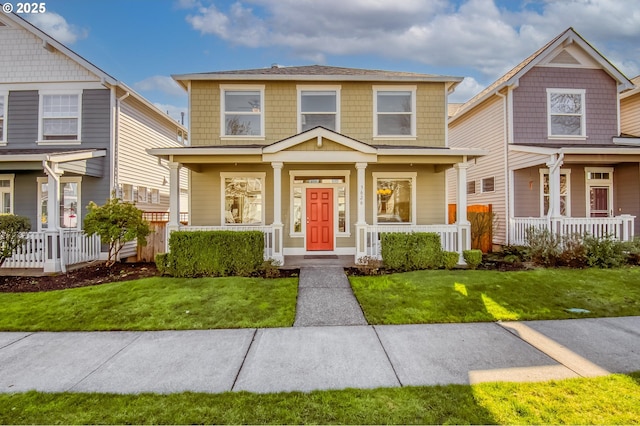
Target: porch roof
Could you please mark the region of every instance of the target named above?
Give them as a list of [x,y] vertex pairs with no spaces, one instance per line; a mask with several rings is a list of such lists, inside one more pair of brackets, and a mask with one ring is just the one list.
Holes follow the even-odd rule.
[[73,149],[10,149],[8,150],[3,150],[0,159],[0,170],[39,170],[43,169],[43,162],[47,162],[57,164],[62,170],[90,176],[101,177],[103,173],[103,169],[102,164],[95,159],[106,156],[106,149],[87,149],[83,150]]
[[[268,145],[227,145],[148,149],[147,153],[166,160],[183,163],[219,163],[240,161],[245,162],[326,163],[354,163],[358,162],[373,163],[381,162],[447,164],[462,162],[488,154],[483,150],[470,148],[376,145],[367,144],[345,135],[321,127],[317,127]],[[305,143],[310,150],[296,150]]]
[[574,163],[578,162],[593,163],[603,163],[640,162],[640,145],[621,145],[617,144],[599,145],[576,144],[568,146],[556,145],[530,145],[514,144],[508,146],[509,152],[519,152],[531,154],[546,155],[552,156],[559,155],[563,157],[564,163]]

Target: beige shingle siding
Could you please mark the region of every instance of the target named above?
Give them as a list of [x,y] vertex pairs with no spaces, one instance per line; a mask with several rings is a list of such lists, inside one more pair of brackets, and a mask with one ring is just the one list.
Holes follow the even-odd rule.
[[[190,138],[192,146],[231,145],[244,145],[248,143],[270,144],[297,134],[297,81],[273,82],[250,82],[254,84],[264,84],[265,88],[264,113],[265,139],[235,139],[221,138],[220,121],[220,83],[211,81],[191,81],[191,129]],[[369,144],[377,144],[444,147],[446,143],[445,138],[446,115],[443,110],[445,103],[445,83],[419,83],[416,96],[416,139],[373,139],[373,82],[331,82],[326,85],[341,85],[340,125],[340,133]],[[242,81],[225,81],[224,84],[242,84]],[[322,82],[311,82],[305,81],[304,84],[316,84],[321,86]]]
[[[505,174],[505,148],[504,101],[499,96],[494,96],[460,119],[453,122],[449,129],[449,142],[451,147],[470,146],[488,151],[488,155],[472,161],[467,173],[467,181],[476,181],[476,193],[467,195],[468,205],[480,204],[484,205],[491,204],[497,221],[494,227],[493,241],[497,244],[504,244],[506,236],[505,229],[506,217],[505,194],[506,189]],[[456,203],[455,192],[456,172],[451,170],[448,174],[449,203]],[[481,193],[481,179],[494,177],[494,192]]]
[[621,111],[621,133],[638,137],[640,137],[640,93],[636,93],[636,94],[623,99],[621,99],[620,107]]

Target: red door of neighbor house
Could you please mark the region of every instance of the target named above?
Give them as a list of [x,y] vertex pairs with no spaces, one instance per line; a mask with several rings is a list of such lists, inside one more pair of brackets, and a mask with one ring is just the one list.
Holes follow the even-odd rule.
[[329,250],[333,250],[333,190],[330,188],[308,188],[306,192],[306,209],[307,221],[306,232],[307,250],[312,251]]

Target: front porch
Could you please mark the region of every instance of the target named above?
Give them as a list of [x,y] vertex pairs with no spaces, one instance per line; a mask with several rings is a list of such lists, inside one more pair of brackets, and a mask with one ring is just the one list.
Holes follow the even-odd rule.
[[615,217],[561,217],[557,218],[541,217],[513,217],[509,219],[509,245],[526,245],[527,233],[530,229],[543,230],[547,230],[560,237],[576,235],[581,236],[589,235],[598,238],[612,238],[619,241],[629,241],[633,240],[635,233],[634,224],[635,216],[627,215],[623,215]]

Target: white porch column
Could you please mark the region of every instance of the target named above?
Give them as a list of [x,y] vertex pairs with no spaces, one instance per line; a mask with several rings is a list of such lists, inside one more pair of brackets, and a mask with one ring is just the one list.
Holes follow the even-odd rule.
[[366,198],[365,193],[365,177],[366,179],[365,171],[368,163],[356,163],[355,165],[357,172],[357,220],[355,225],[356,235],[356,252],[354,260],[356,264],[359,263],[359,259],[364,257],[367,255],[366,246],[367,241],[366,234],[367,228],[365,212],[366,212],[365,203]]
[[461,264],[465,264],[462,251],[471,249],[470,222],[468,221],[467,214],[467,208],[468,204],[467,199],[467,170],[469,167],[469,163],[465,161],[465,162],[455,164],[454,167],[457,173],[457,181],[456,196],[457,200],[456,213],[456,223],[458,230],[458,240],[459,262]]
[[357,170],[357,225],[366,225],[365,213],[366,209],[365,208],[365,170],[367,166],[367,163],[356,163],[355,166]]
[[282,222],[282,176],[283,162],[272,162],[274,189],[273,191],[274,195],[273,203],[274,207],[273,214],[273,228],[274,232],[273,251],[273,258],[282,265],[284,264],[283,245],[283,230],[284,226]]
[[548,217],[551,222],[551,227],[550,231],[555,232],[560,232],[559,225],[561,218],[561,192],[560,177],[561,167],[563,163],[563,156],[552,155],[550,161],[546,164],[549,168],[549,204]]
[[169,171],[169,187],[170,191],[169,198],[169,221],[167,224],[166,247],[166,251],[169,252],[169,237],[171,232],[179,229],[180,225],[180,174],[181,164],[172,161],[168,163]]
[[60,248],[61,241],[59,232],[61,199],[60,194],[60,178],[63,173],[58,168],[57,163],[50,163],[43,160],[43,168],[48,177],[47,186],[47,228],[45,232],[45,259],[44,272],[57,272],[61,271]]

